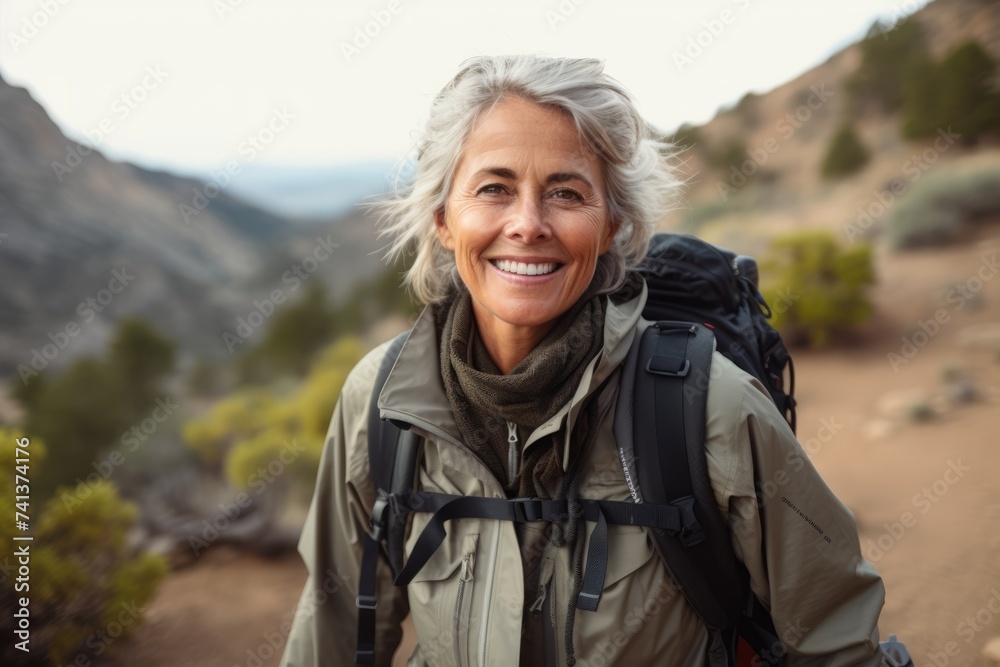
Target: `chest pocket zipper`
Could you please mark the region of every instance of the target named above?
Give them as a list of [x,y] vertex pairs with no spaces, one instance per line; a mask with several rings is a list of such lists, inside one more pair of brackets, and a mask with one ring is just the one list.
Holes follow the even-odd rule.
[[512,486],[518,473],[518,457],[519,459],[517,426],[514,422],[507,421],[508,431],[508,486]]
[[469,657],[469,641],[470,631],[471,601],[474,580],[473,576],[478,542],[478,534],[474,534],[465,536],[464,555],[460,568],[458,586],[452,622],[452,641],[454,648],[456,665],[462,667],[470,664]]

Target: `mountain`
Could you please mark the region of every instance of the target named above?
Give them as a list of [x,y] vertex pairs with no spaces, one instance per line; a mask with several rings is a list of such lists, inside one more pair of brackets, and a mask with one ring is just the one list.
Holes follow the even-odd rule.
[[9,85],[0,77],[0,261],[0,374],[14,374],[19,367],[60,369],[77,355],[102,353],[118,318],[139,314],[177,342],[181,351],[216,358],[230,353],[222,343],[222,332],[233,329],[234,318],[253,308],[253,299],[277,289],[291,289],[279,280],[301,258],[316,251],[324,237],[339,245],[335,261],[316,266],[315,276],[339,293],[380,266],[365,257],[378,246],[359,213],[318,225],[268,212],[195,178],[145,169],[126,163],[109,161],[100,152],[68,140],[25,89]]

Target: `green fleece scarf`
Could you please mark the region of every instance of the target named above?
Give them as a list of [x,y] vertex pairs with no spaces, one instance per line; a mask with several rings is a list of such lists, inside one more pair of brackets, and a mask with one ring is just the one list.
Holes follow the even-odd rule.
[[[464,441],[473,450],[508,491],[520,497],[554,498],[563,492],[564,476],[562,465],[562,429],[531,445],[523,457],[523,442],[531,433],[571,400],[588,365],[602,349],[606,298],[596,294],[592,284],[536,348],[507,375],[501,373],[488,354],[476,330],[471,296],[465,287],[458,288],[436,312],[441,344],[440,357],[445,390]],[[576,423],[571,441],[570,461],[584,449],[593,420],[584,415]],[[508,479],[509,436],[508,421],[517,425],[519,470],[514,479]]]

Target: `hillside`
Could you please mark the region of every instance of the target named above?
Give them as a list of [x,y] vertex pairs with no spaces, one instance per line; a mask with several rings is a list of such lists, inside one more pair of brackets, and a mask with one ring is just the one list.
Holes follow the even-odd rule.
[[[830,57],[827,61],[774,89],[760,94],[747,94],[738,104],[721,110],[710,122],[692,129],[696,138],[685,153],[681,176],[688,181],[684,207],[667,218],[666,227],[694,230],[704,238],[748,252],[763,252],[766,238],[780,231],[816,227],[833,230],[846,241],[845,226],[857,220],[860,208],[867,208],[892,179],[904,179],[908,184],[927,172],[945,169],[970,159],[981,164],[1000,164],[1000,146],[995,141],[969,149],[953,141],[945,150],[923,155],[934,140],[908,141],[901,136],[899,114],[885,115],[865,109],[860,114],[852,108],[845,84],[861,63],[861,48],[856,42]],[[936,0],[913,15],[934,58],[940,58],[964,41],[974,39],[1000,63],[1000,4],[978,0]],[[872,158],[859,174],[829,182],[820,177],[820,166],[831,137],[843,122],[851,122]],[[867,236],[874,239],[881,231],[883,220],[875,220]],[[713,164],[707,157],[712,154],[731,157]],[[877,39],[892,39],[891,25]],[[725,152],[735,145],[739,150],[738,157]]]
[[357,280],[379,269],[366,255],[378,246],[362,216],[356,213],[322,224],[300,222],[266,212],[193,179],[113,161],[66,138],[27,91],[0,80],[0,252],[0,376],[16,373],[19,365],[60,369],[77,355],[101,353],[116,321],[127,315],[141,315],[178,343],[182,353],[218,358],[228,353],[220,335],[253,306],[253,299],[283,286],[280,277],[327,238],[339,246],[336,261],[322,263],[314,273],[336,294],[342,294]]

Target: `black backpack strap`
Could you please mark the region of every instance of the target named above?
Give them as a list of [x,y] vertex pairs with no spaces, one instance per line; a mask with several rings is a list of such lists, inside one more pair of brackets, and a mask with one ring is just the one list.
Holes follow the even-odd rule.
[[368,443],[370,476],[377,493],[370,520],[371,530],[365,537],[356,602],[358,609],[358,629],[355,662],[359,664],[373,664],[375,660],[376,611],[377,601],[377,565],[381,541],[386,540],[389,562],[394,574],[402,568],[403,544],[405,537],[405,519],[390,511],[389,498],[392,493],[400,493],[412,489],[420,443],[420,437],[408,430],[403,430],[388,420],[381,420],[377,403],[381,391],[409,333],[404,332],[390,343],[378,369],[370,400],[368,416]]
[[[632,405],[630,411],[637,471],[645,502],[677,504],[692,501],[700,533],[695,538],[652,529],[660,552],[678,587],[706,625],[730,638],[729,663],[735,664],[737,639],[744,639],[758,656],[765,656],[767,665],[781,660],[781,649],[769,614],[749,588],[749,575],[732,550],[728,526],[718,510],[708,474],[704,445],[707,399],[715,337],[708,328],[688,322],[662,321],[648,327],[640,339]],[[620,409],[615,419],[623,418]]]
[[634,387],[633,442],[638,476],[644,502],[669,505],[692,497],[702,539],[685,545],[676,535],[654,529],[653,533],[662,556],[677,585],[701,618],[710,628],[719,629],[740,625],[750,597],[748,573],[736,558],[731,546],[728,527],[718,509],[709,480],[704,449],[707,395],[714,344],[713,334],[703,326],[687,322],[662,321],[649,326],[641,337]]
[[[511,499],[455,495],[422,491],[418,492],[409,491],[387,496],[388,504],[394,514],[405,515],[412,512],[433,513],[413,547],[404,567],[398,574],[394,583],[398,586],[407,585],[436,551],[446,536],[445,522],[462,518],[492,519],[521,523],[538,521],[555,522],[572,515],[568,499],[517,498]],[[631,501],[617,501],[578,499],[579,517],[603,527],[607,535],[607,524],[637,525],[651,527],[672,535],[684,536],[694,522],[693,502],[661,506],[647,503],[636,504]],[[600,590],[603,586],[607,552],[605,539],[603,548],[591,546],[591,554],[598,552],[603,558],[588,559],[588,572],[591,564],[595,562],[595,578],[599,578],[598,599]],[[592,544],[596,538],[591,535]]]

